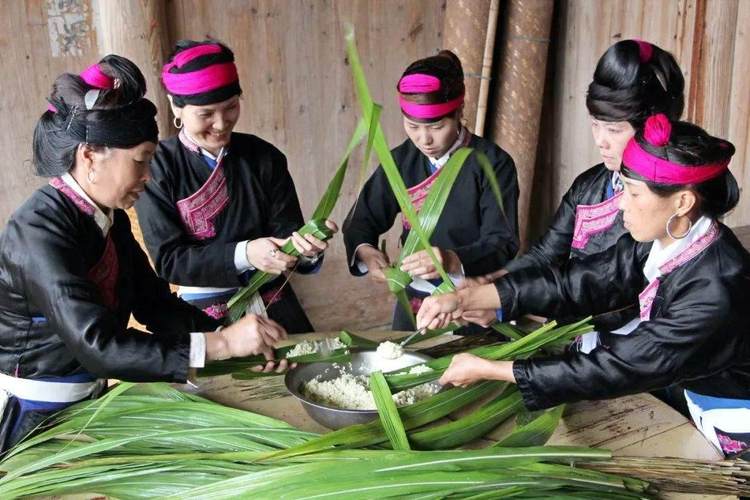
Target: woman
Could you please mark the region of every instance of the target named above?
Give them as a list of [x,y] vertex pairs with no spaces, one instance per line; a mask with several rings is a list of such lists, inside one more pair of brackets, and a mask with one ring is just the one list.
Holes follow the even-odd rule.
[[[659,47],[643,40],[624,40],[611,45],[599,60],[587,92],[586,105],[590,115],[593,138],[603,161],[579,175],[564,196],[547,231],[525,254],[514,259],[501,270],[475,282],[486,283],[506,273],[530,267],[560,266],[570,258],[579,258],[607,250],[626,232],[618,208],[622,187],[619,171],[624,148],[649,115],[662,112],[672,120],[678,120],[684,108],[684,77],[673,56]],[[610,330],[621,326],[638,314],[636,308],[628,308],[622,311],[605,313],[594,318],[598,329]],[[581,348],[586,350],[593,349],[595,334],[584,336]],[[493,322],[496,318],[488,312],[483,317],[470,318],[480,323]]]
[[[397,86],[404,127],[408,139],[391,152],[415,206],[419,210],[434,182],[453,152],[466,145],[485,154],[493,166],[502,192],[504,207],[500,207],[476,158],[471,156],[462,167],[431,239],[434,250],[446,271],[456,280],[464,276],[479,276],[501,267],[517,253],[517,208],[518,190],[516,170],[512,158],[496,145],[469,132],[461,123],[464,93],[463,72],[459,59],[450,51],[442,51],[437,55],[416,61],[407,68]],[[383,268],[389,264],[387,255],[377,249],[379,237],[390,229],[400,209],[380,166],[365,185],[349,215],[343,230],[350,272],[357,277],[368,273],[377,282],[385,282]],[[407,289],[414,311],[418,310],[420,301],[434,290],[438,275],[426,251],[422,250],[404,259],[401,269],[415,278]],[[408,314],[396,307],[392,327],[397,330],[412,330],[414,326]],[[408,221],[404,220],[401,241],[405,241],[409,231]]]
[[624,151],[622,169],[624,192],[619,201],[627,234],[606,252],[573,261],[563,268],[530,267],[504,276],[494,283],[427,300],[419,312],[419,326],[437,326],[469,309],[502,309],[503,317],[511,319],[527,312],[555,317],[571,314],[580,316],[610,310],[633,303],[639,304],[640,316],[617,333],[600,335],[598,345],[587,354],[572,349],[561,356],[493,363],[470,355],[456,356],[441,381],[462,386],[484,378],[516,382],[528,408],[536,409],[584,399],[605,399],[680,384],[695,423],[709,439],[727,453],[734,453],[750,444],[750,298],[747,292],[750,279],[750,257],[729,229],[717,221],[738,203],[739,189],[727,166],[735,148],[729,142],[712,137],[695,125],[682,122],[671,123],[663,114],[647,119],[643,133],[636,134]]
[[621,235],[626,232],[618,215],[618,205],[622,187],[619,173],[623,151],[637,129],[641,128],[646,118],[652,114],[662,113],[672,120],[678,120],[684,107],[684,77],[673,56],[659,47],[640,40],[623,40],[612,45],[599,60],[587,93],[586,104],[590,115],[593,138],[603,161],[578,176],[564,197],[547,232],[526,254],[515,259],[506,266],[508,273],[527,267],[542,267],[561,264],[571,257],[581,257],[603,251],[614,245]]
[[[161,277],[180,286],[179,296],[217,318],[223,318],[227,311],[226,302],[242,286],[246,285],[253,273],[260,271],[277,275],[290,270],[302,273],[317,272],[327,244],[310,235],[302,237],[296,232],[304,223],[294,184],[288,170],[285,156],[272,145],[255,136],[232,131],[239,119],[241,90],[232,51],[222,44],[211,40],[200,42],[186,40],[179,43],[162,72],[162,79],[170,100],[175,125],[180,131],[177,136],[160,142],[152,160],[152,180],[135,206],[147,248]],[[249,311],[268,315],[294,334],[314,330],[294,293],[282,276],[263,287],[253,299]],[[278,250],[290,235],[295,247],[303,255],[299,260]],[[328,222],[329,228],[336,230],[335,224]]]
[[[51,413],[101,392],[106,378],[140,381],[186,382],[190,367],[202,367],[206,361],[261,353],[272,360],[274,343],[286,336],[282,328],[273,322],[253,316],[217,332],[219,323],[171,294],[167,283],[157,278],[131,232],[126,209],[132,206],[149,179],[149,161],[157,143],[156,107],[144,97],[146,80],[136,66],[128,60],[111,54],[79,75],[63,74],[54,81],[49,108],[38,121],[34,134],[34,165],[38,175],[50,178],[49,184],[39,189],[14,213],[0,236],[0,401],[2,408],[0,447],[7,450]],[[127,326],[131,315],[148,329],[150,335]]]

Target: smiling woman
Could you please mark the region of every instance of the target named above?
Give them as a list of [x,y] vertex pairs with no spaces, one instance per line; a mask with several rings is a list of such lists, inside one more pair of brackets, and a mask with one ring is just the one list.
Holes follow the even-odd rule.
[[[241,286],[246,286],[256,271],[277,275],[292,270],[302,273],[314,273],[319,269],[327,244],[311,235],[301,236],[296,232],[304,223],[294,184],[287,168],[285,156],[275,147],[256,136],[233,131],[241,111],[241,89],[232,51],[223,44],[210,40],[201,42],[182,40],[162,70],[162,79],[170,101],[178,136],[162,141],[157,148],[152,162],[153,178],[136,207],[145,242],[160,276],[180,286],[177,294],[217,319],[227,315],[227,302]],[[265,285],[250,300],[249,311],[270,316],[292,333],[309,332],[314,330],[293,291],[280,276]],[[302,256],[298,259],[279,250],[289,238]],[[329,227],[335,231],[336,225],[328,221]]]
[[[156,107],[143,97],[146,85],[142,74],[131,61],[111,54],[79,75],[63,74],[54,83],[47,110],[41,115],[34,133],[34,165],[39,176],[50,177],[49,184],[39,189],[12,215],[0,239],[0,451],[12,445],[52,413],[80,400],[97,396],[106,386],[104,379],[185,382],[189,367],[202,367],[205,361],[258,353],[273,358],[272,345],[285,336],[280,325],[252,316],[214,333],[219,323],[171,294],[167,283],[157,277],[130,231],[129,219],[124,211],[138,199],[150,177],[149,162],[155,150],[158,132],[155,120]],[[127,328],[131,314],[150,331],[149,335]]]

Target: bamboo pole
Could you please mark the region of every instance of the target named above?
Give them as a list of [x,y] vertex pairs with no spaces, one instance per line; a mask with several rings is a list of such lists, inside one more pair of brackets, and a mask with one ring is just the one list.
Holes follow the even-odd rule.
[[[464,124],[471,125],[476,123],[481,83],[483,79],[484,60],[483,55],[486,51],[486,45],[489,25],[488,20],[491,13],[491,3],[484,0],[448,0],[446,4],[444,22],[444,48],[452,51],[460,58],[464,70],[466,91],[463,118]],[[499,0],[492,0],[493,5]]]
[[487,109],[487,105],[490,87],[496,34],[497,22],[499,14],[499,0],[491,0],[484,51],[479,93],[477,101],[477,106],[475,127],[474,131],[476,135],[483,136],[484,132]]
[[491,132],[488,136],[512,155],[518,172],[520,194],[518,208],[519,230],[522,248],[526,247],[530,213],[530,197],[533,184],[548,51],[554,0],[508,0],[507,5],[507,16],[503,18],[503,44],[498,52],[502,55],[493,71],[493,79],[501,83],[497,87],[491,110]]

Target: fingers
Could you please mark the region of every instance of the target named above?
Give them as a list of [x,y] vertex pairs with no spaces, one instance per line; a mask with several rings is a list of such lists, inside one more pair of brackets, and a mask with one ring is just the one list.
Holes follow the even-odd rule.
[[325,221],[325,225],[334,233],[338,232],[339,230],[338,226],[337,225],[334,221],[328,219]]
[[274,345],[287,338],[287,333],[281,325],[271,319],[265,318],[259,318],[259,331],[268,345]]

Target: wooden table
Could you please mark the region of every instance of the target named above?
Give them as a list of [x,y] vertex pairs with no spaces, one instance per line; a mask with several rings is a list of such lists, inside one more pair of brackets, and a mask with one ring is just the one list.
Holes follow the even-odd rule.
[[[548,444],[604,447],[612,450],[614,454],[633,456],[668,456],[710,460],[722,458],[720,454],[685,417],[649,394],[640,394],[604,401],[593,401],[570,404],[557,430]],[[259,399],[250,395],[259,384],[233,380],[228,376],[199,379],[199,394],[228,406],[245,409],[284,420],[298,428],[316,432],[329,431],[310,418],[296,399],[289,395],[277,397],[284,393],[282,377],[260,379],[266,390],[277,393],[270,399]],[[379,341],[404,335],[397,332],[366,332],[360,334]],[[316,334],[292,335],[290,341],[295,343],[305,339],[315,339],[336,334]],[[445,342],[456,337],[448,335],[421,343],[416,347],[425,347]],[[502,426],[486,437],[490,439],[503,434],[504,430]]]

